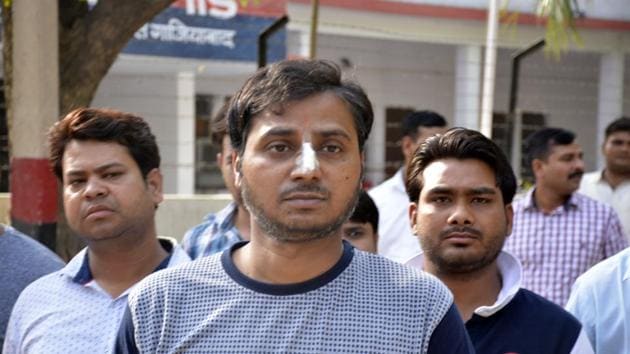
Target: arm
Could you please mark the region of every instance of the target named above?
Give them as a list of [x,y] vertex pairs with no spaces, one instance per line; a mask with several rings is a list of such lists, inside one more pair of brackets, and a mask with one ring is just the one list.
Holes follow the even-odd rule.
[[0,352],[7,354],[19,353],[20,351],[21,335],[20,335],[16,324],[17,320],[15,314],[10,317],[10,319],[7,328],[6,334],[4,338],[4,341],[2,349]]
[[[584,335],[588,338],[589,344],[593,345],[596,340],[595,325],[596,315],[595,311],[596,307],[592,295],[589,295],[588,287],[584,285],[579,277],[573,287],[570,297],[566,306],[566,310],[576,317],[582,324],[582,328],[580,336],[576,342],[576,347]],[[575,353],[580,353],[579,351]]]
[[608,226],[604,240],[605,240],[604,251],[604,259],[614,255],[627,247],[628,247],[628,241],[624,233],[619,219],[617,214],[614,210],[610,209],[610,214],[609,219]]
[[431,335],[427,354],[474,354],[475,351],[459,314],[454,304],[449,309]]

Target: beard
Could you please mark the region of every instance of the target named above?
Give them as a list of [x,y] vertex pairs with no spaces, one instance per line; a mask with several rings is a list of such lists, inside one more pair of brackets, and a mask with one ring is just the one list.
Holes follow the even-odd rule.
[[451,255],[449,251],[443,249],[440,243],[452,229],[441,232],[437,242],[430,237],[425,238],[421,244],[425,257],[432,263],[439,274],[442,275],[462,277],[473,276],[479,271],[483,270],[496,260],[502,249],[507,232],[507,228],[500,230],[500,234],[498,233],[492,237],[484,237],[479,230],[468,227],[458,227],[457,230],[471,233],[477,235],[482,240],[486,240],[482,253],[468,252],[464,249],[459,250]]
[[[257,198],[252,191],[248,182],[243,175],[241,178],[241,197],[246,207],[261,229],[266,235],[280,242],[290,242],[294,243],[305,242],[329,237],[335,234],[348,219],[352,214],[358,200],[361,187],[360,179],[351,198],[347,201],[342,210],[337,217],[327,222],[305,225],[301,223],[286,223],[272,216],[265,210],[264,203]],[[302,184],[293,188],[289,191],[285,191],[279,194],[279,200],[283,194],[297,190],[318,192],[329,196],[330,192],[319,185],[313,184]]]

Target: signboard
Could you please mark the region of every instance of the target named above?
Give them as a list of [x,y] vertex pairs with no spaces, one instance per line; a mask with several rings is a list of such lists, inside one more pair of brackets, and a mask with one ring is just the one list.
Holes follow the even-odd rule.
[[[264,29],[286,13],[286,0],[178,0],[168,8],[138,30],[122,52],[129,54],[137,54],[201,59],[257,61],[257,37]],[[286,58],[286,29],[281,29],[269,38],[267,57],[269,62],[280,60]]]

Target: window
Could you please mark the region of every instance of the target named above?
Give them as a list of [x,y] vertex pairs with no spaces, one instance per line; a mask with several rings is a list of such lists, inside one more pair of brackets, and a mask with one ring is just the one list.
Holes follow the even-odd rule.
[[[492,133],[493,139],[506,154],[512,162],[515,173],[520,180],[531,182],[533,178],[531,171],[525,160],[523,143],[530,134],[546,126],[546,118],[543,113],[533,112],[523,112],[521,115],[521,143],[520,150],[513,154],[512,147],[512,126],[515,124],[509,120],[507,113],[493,113],[493,129]],[[512,161],[514,157],[519,157],[520,162],[518,166],[514,166],[514,162]]]
[[401,127],[402,119],[415,110],[412,108],[400,108],[388,107],[386,110],[386,136],[385,171],[385,178],[388,178],[394,175],[404,162],[404,157],[401,150],[400,142],[402,131]]

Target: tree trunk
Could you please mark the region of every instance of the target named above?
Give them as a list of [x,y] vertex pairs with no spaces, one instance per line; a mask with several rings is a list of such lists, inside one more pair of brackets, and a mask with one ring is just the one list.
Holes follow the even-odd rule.
[[[61,117],[76,108],[89,106],[101,81],[108,71],[120,52],[139,28],[169,6],[175,0],[100,0],[91,10],[85,0],[59,0],[59,54],[60,92],[59,105]],[[12,82],[12,21],[11,17],[12,1],[4,0],[2,16],[3,36],[3,58],[6,111],[7,115],[7,126],[11,125],[14,119],[11,100]],[[57,202],[59,211],[57,220],[56,251],[61,257],[67,260],[79,251],[83,246],[83,242],[72,233],[66,222],[61,199]],[[60,190],[59,197],[63,195]]]

